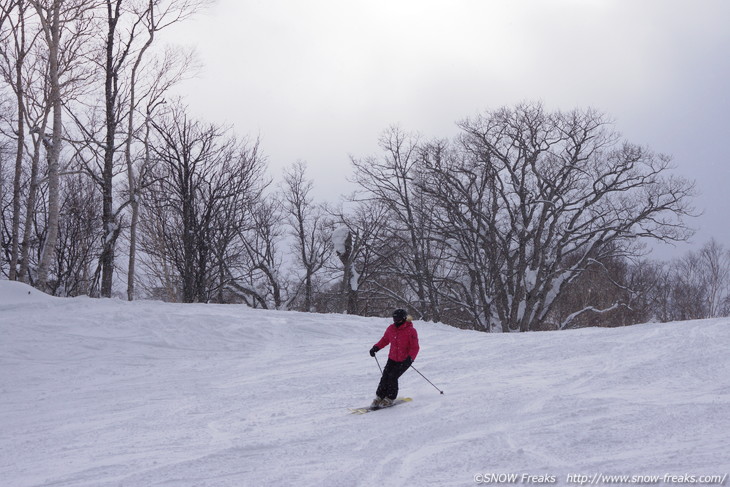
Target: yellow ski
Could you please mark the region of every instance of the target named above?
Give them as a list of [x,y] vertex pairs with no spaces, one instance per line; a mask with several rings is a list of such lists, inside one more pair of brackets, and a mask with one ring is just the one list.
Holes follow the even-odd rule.
[[391,406],[379,407],[371,407],[371,406],[359,408],[348,408],[352,414],[364,414],[382,409],[386,409],[406,402],[411,402],[413,398],[407,397],[403,398],[399,398],[395,400]]

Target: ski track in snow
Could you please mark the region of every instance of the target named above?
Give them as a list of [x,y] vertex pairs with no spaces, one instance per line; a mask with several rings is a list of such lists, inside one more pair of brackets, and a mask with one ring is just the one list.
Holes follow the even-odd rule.
[[[51,298],[18,283],[0,281],[0,480],[3,486],[189,486],[306,485],[329,486],[474,485],[475,473],[553,474],[563,485],[567,474],[723,474],[730,471],[727,449],[730,437],[730,319],[722,319],[628,327],[525,334],[485,334],[417,321],[422,350],[414,365],[445,392],[443,396],[412,370],[401,378],[401,394],[415,398],[411,403],[365,415],[350,415],[346,409],[370,403],[380,374],[368,351],[390,323],[385,319],[256,310],[234,305],[178,305],[158,302]],[[388,349],[377,355],[383,365]]]

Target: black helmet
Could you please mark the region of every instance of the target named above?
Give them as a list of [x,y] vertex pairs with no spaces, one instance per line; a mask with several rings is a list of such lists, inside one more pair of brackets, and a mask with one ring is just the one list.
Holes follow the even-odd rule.
[[395,323],[400,323],[406,321],[408,315],[406,311],[403,309],[396,309],[393,313],[393,319]]

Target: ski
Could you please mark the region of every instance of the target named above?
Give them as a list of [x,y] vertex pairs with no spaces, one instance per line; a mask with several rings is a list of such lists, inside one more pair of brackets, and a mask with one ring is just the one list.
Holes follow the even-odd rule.
[[413,401],[409,396],[404,398],[399,398],[394,401],[392,405],[383,407],[372,407],[372,406],[357,408],[348,408],[352,414],[364,414],[382,409],[386,409],[400,404]]

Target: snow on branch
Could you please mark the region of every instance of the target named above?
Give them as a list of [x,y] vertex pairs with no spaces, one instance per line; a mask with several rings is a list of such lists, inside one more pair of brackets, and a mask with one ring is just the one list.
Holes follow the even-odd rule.
[[579,316],[587,312],[593,312],[599,314],[604,314],[612,311],[621,307],[625,307],[628,309],[632,309],[624,303],[619,303],[617,302],[608,308],[602,309],[598,309],[592,306],[586,307],[569,315],[559,326],[559,329],[566,329],[570,328],[573,321]]

